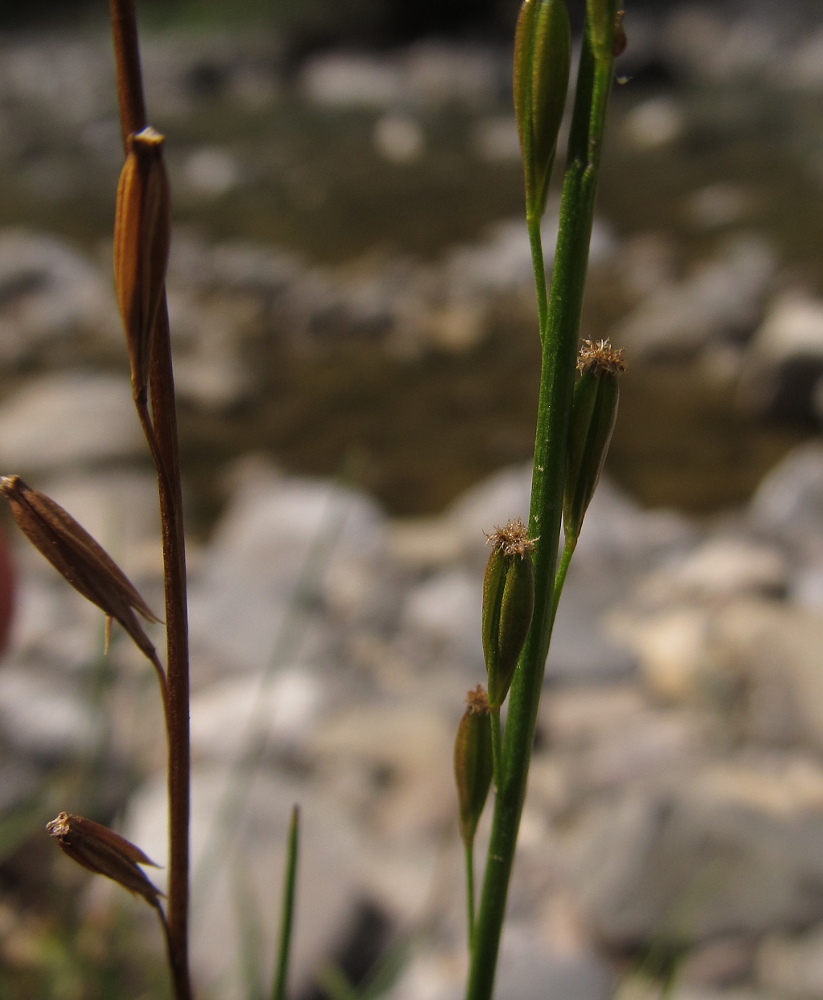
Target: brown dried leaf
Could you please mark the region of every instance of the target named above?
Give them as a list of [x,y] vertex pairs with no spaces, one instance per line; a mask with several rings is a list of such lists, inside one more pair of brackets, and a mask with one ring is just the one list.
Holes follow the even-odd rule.
[[159,908],[159,898],[163,895],[152,883],[137,865],[157,866],[134,844],[102,825],[79,816],[62,812],[46,826],[48,831],[56,840],[59,846],[71,859],[88,870],[108,877],[131,892],[141,896],[153,907]]

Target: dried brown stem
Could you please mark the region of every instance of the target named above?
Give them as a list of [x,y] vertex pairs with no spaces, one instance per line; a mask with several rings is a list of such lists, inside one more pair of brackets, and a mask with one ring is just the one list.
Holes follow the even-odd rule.
[[[146,419],[145,403],[137,400],[140,417],[157,467],[163,543],[167,645],[167,686],[166,711],[169,751],[168,778],[170,839],[168,911],[166,921],[168,951],[173,980],[175,1000],[191,1000],[192,995],[188,965],[190,768],[189,724],[189,680],[185,552],[177,429],[167,307],[164,293],[156,317],[149,372],[151,420]],[[122,131],[125,150],[129,136],[146,128],[147,120],[140,62],[134,0],[110,0]]]

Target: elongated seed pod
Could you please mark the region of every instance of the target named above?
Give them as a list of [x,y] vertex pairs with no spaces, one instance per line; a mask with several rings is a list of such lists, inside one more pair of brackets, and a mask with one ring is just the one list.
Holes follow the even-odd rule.
[[523,160],[528,214],[540,217],[544,212],[559,131],[563,116],[568,86],[571,56],[571,36],[568,12],[564,0],[524,0],[516,25],[513,86],[515,111]]
[[156,651],[142,627],[135,612],[151,623],[159,621],[134,586],[114,561],[86,530],[59,505],[44,494],[30,487],[18,476],[0,477],[0,493],[6,498],[15,522],[38,550],[76,590],[122,626],[148,658],[160,669]]
[[578,364],[581,373],[575,385],[570,419],[569,440],[563,508],[564,529],[567,541],[576,544],[586,511],[594,494],[607,454],[615,422],[619,398],[618,378],[625,370],[622,352],[615,350],[605,341],[594,343],[587,341],[580,348]]
[[534,572],[531,554],[534,546],[523,523],[516,519],[494,533],[488,538],[492,549],[487,565],[484,581],[482,611],[482,639],[488,677],[488,693],[490,706],[497,709],[504,701],[514,676],[518,660],[527,636],[534,610]]
[[162,152],[164,137],[152,128],[148,127],[127,139],[127,155],[118,184],[114,242],[114,265],[116,293],[127,340],[134,396],[144,395],[147,389],[152,339],[158,311],[164,291],[170,244],[170,190]]
[[139,865],[156,866],[136,845],[99,823],[62,811],[54,820],[47,824],[47,830],[55,839],[63,852],[89,871],[106,876],[133,893],[142,896],[153,908],[159,908],[159,898],[163,895],[144,874]]
[[485,690],[479,684],[467,697],[467,708],[459,724],[455,745],[454,762],[458,799],[461,836],[467,849],[472,844],[488,795],[492,779],[493,763],[490,710]]

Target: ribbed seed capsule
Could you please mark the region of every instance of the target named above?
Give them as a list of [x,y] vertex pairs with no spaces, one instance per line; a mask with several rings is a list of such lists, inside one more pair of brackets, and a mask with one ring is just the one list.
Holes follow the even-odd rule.
[[62,851],[87,870],[103,875],[113,880],[131,892],[141,896],[153,907],[159,908],[159,899],[163,894],[156,888],[142,871],[139,865],[158,866],[136,846],[115,832],[100,824],[79,816],[62,812],[47,825],[47,830],[55,838]]
[[146,392],[154,326],[164,291],[170,244],[170,190],[162,153],[164,137],[152,128],[148,127],[127,139],[127,155],[118,186],[114,242],[114,264],[116,293],[127,340],[135,397]]
[[493,764],[490,711],[487,694],[479,684],[474,690],[468,692],[466,710],[460,721],[456,738],[454,759],[456,786],[457,784],[461,836],[467,848],[471,846],[488,794],[492,779]]
[[594,494],[605,460],[615,422],[619,397],[618,378],[627,369],[621,351],[613,349],[605,340],[595,343],[586,340],[580,348],[578,359],[578,368],[581,374],[574,388],[570,425],[570,430],[563,510],[564,527],[567,543],[577,541],[586,511]]
[[483,589],[482,620],[482,640],[488,676],[489,702],[492,708],[499,708],[505,699],[512,681],[519,657],[526,640],[534,609],[534,572],[532,558],[534,542],[528,538],[527,530],[521,521],[515,519],[488,537],[492,550],[487,565]]
[[76,590],[122,626],[148,658],[161,670],[154,647],[145,633],[135,612],[151,623],[159,621],[134,586],[106,552],[71,515],[46,495],[30,487],[17,476],[0,477],[0,493],[6,498],[15,522],[38,550]]
[[518,17],[515,39],[513,90],[515,110],[524,168],[527,210],[530,215],[541,216],[544,212],[558,135],[564,112],[570,70],[571,50],[571,36],[568,12],[564,0],[524,0]]

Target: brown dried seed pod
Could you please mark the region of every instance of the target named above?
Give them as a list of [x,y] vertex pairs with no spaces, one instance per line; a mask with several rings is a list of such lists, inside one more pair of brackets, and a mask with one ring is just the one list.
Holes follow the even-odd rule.
[[148,383],[148,373],[155,322],[164,291],[170,244],[170,189],[162,153],[164,137],[150,126],[127,138],[127,155],[118,186],[114,240],[114,264],[116,293],[127,340],[135,397],[144,394]]
[[131,892],[141,896],[153,907],[159,908],[159,899],[163,895],[152,883],[138,866],[143,865],[157,866],[138,847],[105,826],[79,816],[62,812],[47,825],[47,830],[56,840],[62,851],[77,863],[88,870],[108,877]]
[[8,501],[13,518],[30,541],[75,589],[123,627],[144,654],[158,667],[156,650],[145,633],[135,613],[152,622],[160,621],[119,567],[94,539],[60,506],[44,494],[30,487],[17,476],[0,477],[0,492]]

